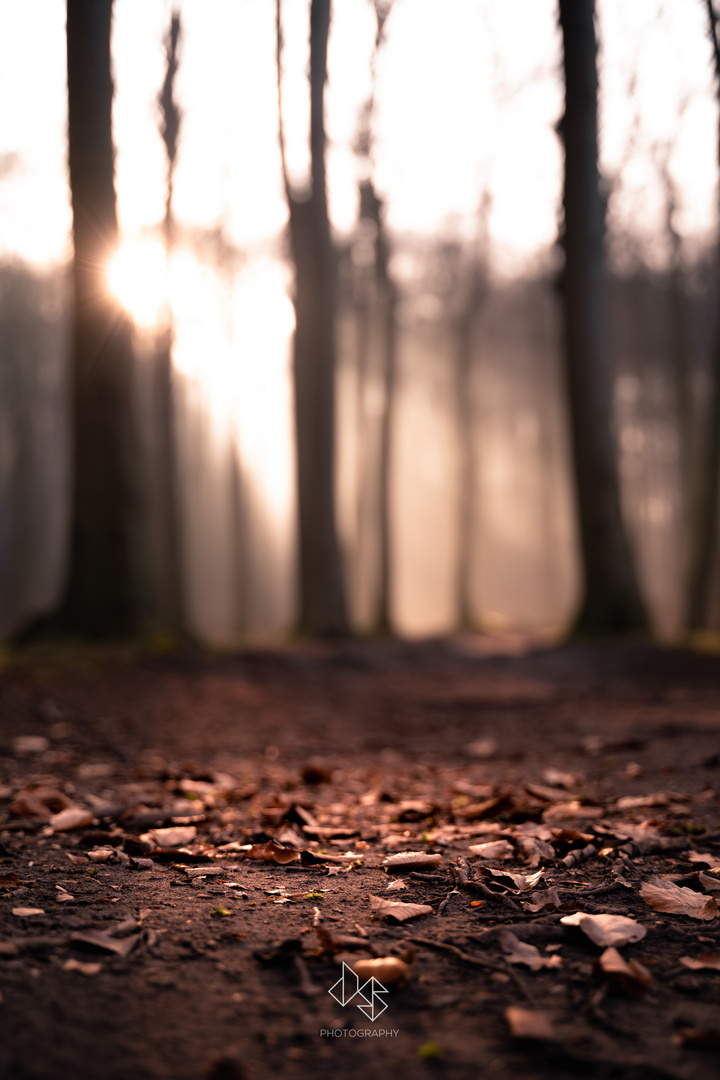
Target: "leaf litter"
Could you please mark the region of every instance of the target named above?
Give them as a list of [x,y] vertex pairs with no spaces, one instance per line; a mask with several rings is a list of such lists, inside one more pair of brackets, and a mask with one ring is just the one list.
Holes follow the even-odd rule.
[[[345,958],[358,976],[392,987],[391,1008],[403,1010],[404,993],[438,994],[444,963],[457,973],[450,986],[470,1002],[477,987],[501,1003],[509,1031],[517,1040],[566,1040],[556,1023],[567,1002],[598,1031],[611,1032],[615,995],[632,1004],[670,984],[652,976],[670,971],[670,978],[716,980],[717,953],[675,949],[673,961],[663,929],[679,914],[710,924],[720,882],[714,845],[691,831],[714,802],[682,791],[639,793],[587,787],[593,760],[578,770],[569,758],[533,773],[508,768],[497,744],[490,757],[474,756],[459,778],[457,768],[329,762],[285,768],[271,755],[258,767],[224,764],[222,772],[148,755],[132,770],[98,761],[75,770],[72,790],[61,775],[0,777],[6,787],[5,822],[21,826],[0,835],[36,859],[32,825],[23,837],[22,825],[35,820],[35,836],[54,846],[39,855],[42,872],[13,859],[0,887],[20,927],[0,943],[0,957],[16,960],[45,952],[65,971],[88,975],[130,963],[139,973],[149,957],[180,959],[222,956],[222,965],[232,972],[229,945],[261,964],[288,966],[281,990],[316,1000],[328,987],[327,969]],[[145,930],[135,917],[110,924],[97,913],[111,910],[108,900],[137,905],[142,892],[154,925]],[[74,918],[76,927],[61,937],[32,926],[33,915],[52,910],[51,919]],[[713,1030],[701,1020],[683,1036],[685,1046],[700,1045],[701,1032]],[[317,905],[325,876],[332,876],[337,895]],[[103,953],[103,962],[76,960],[66,949]],[[642,918],[643,904],[658,914],[649,932],[633,915]],[[425,937],[409,938],[407,924],[422,917]],[[623,767],[617,771],[626,785],[643,774]],[[419,959],[405,955],[411,940],[423,944]],[[642,957],[620,953],[644,941]],[[556,993],[553,1013],[537,1006]],[[401,889],[407,904],[388,898]]]

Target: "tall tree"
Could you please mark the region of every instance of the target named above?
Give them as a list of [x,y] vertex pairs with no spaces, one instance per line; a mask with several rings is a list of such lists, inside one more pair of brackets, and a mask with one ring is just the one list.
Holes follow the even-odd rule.
[[[159,556],[157,568],[158,590],[158,617],[163,629],[179,633],[186,632],[186,621],[182,564],[180,498],[176,440],[176,427],[172,357],[174,329],[171,311],[168,304],[166,324],[160,332],[155,359],[155,377],[154,396],[157,443],[155,448],[157,479],[155,496],[159,537]],[[174,179],[181,115],[174,93],[175,81],[179,63],[178,52],[181,35],[180,13],[173,12],[165,44],[167,61],[166,76],[158,100],[162,117],[162,135],[166,150],[166,195],[163,231],[166,256],[170,259],[175,241],[175,222],[172,205]]]
[[324,108],[324,92],[327,79],[327,52],[330,22],[330,0],[312,0],[310,12],[310,80],[311,114],[310,123],[311,183],[309,195],[293,190],[285,162],[282,99],[282,43],[281,0],[277,0],[277,62],[282,168],[290,219],[290,237],[295,270],[295,299],[296,324],[293,356],[299,528],[299,631],[316,636],[343,636],[349,631],[343,574],[335,517],[335,399],[336,258],[331,239],[326,186]]
[[565,152],[563,245],[566,259],[562,279],[565,370],[569,409],[584,589],[576,626],[577,632],[595,634],[625,632],[647,628],[647,618],[622,518],[617,457],[613,428],[612,377],[605,341],[604,250],[604,202],[599,188],[597,108],[598,84],[594,0],[559,0],[559,18],[564,50],[565,110],[561,126]]
[[[711,586],[718,536],[720,453],[720,325],[716,330],[716,336],[711,357],[705,414],[697,425],[696,455],[694,476],[693,505],[695,516],[691,537],[688,583],[688,628],[692,630],[701,629],[708,625]],[[712,0],[705,0],[709,34],[713,50],[713,60],[717,95],[720,102],[720,40],[718,34],[718,17]],[[720,164],[720,126],[718,132],[718,160]]]
[[118,239],[111,118],[113,94],[110,53],[112,0],[67,0],[67,44],[69,167],[73,218],[75,299],[72,380],[73,488],[69,578],[60,621],[83,634],[120,635],[135,631],[141,618],[137,549],[137,528],[140,505],[136,476],[136,432],[133,407],[133,365],[129,322],[109,292],[106,280],[107,265]]
[[374,258],[370,272],[372,301],[365,295],[358,311],[361,325],[358,373],[358,397],[360,404],[359,447],[361,519],[365,493],[368,486],[365,415],[368,398],[370,333],[371,324],[376,323],[381,392],[377,478],[378,490],[378,581],[372,629],[381,632],[392,631],[391,595],[392,573],[392,454],[397,374],[397,322],[398,290],[390,271],[391,242],[385,222],[385,206],[375,187],[374,135],[377,65],[379,51],[385,41],[386,25],[394,0],[373,0],[376,22],[376,32],[371,61],[371,90],[362,110],[356,149],[365,173],[359,184],[361,231],[373,238]]

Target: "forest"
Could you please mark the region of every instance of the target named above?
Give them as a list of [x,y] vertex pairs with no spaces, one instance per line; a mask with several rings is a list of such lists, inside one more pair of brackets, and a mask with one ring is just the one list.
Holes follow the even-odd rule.
[[445,0],[38,0],[0,6],[0,418],[0,1080],[254,1080],[271,1075],[360,1077],[379,1065],[401,1076],[703,1080],[716,1069],[720,1034],[718,919],[720,860],[720,11],[715,0]]

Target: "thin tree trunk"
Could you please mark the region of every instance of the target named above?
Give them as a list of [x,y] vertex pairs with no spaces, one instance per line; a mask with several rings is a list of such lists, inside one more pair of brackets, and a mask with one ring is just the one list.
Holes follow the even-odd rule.
[[[168,304],[166,327],[159,334],[154,361],[155,371],[154,399],[155,403],[157,471],[157,517],[159,530],[158,601],[158,615],[162,629],[183,635],[187,630],[183,573],[181,503],[176,434],[176,412],[172,355],[174,340],[174,328],[172,314]],[[166,200],[163,230],[166,258],[170,258],[175,240],[175,224],[172,207],[174,172],[180,123],[180,112],[174,97],[174,85],[178,67],[178,48],[180,36],[180,15],[173,13],[166,43],[167,71],[159,101],[163,118],[162,134],[167,156]]]
[[594,0],[559,0],[559,16],[564,45],[565,107],[562,129],[565,147],[564,230],[565,267],[563,276],[565,367],[573,453],[574,475],[585,589],[575,627],[578,632],[595,634],[625,632],[647,628],[647,619],[622,518],[616,448],[613,435],[612,378],[605,345],[604,232],[604,207],[599,188],[597,137],[597,81]]
[[[718,327],[711,359],[707,409],[703,421],[699,426],[698,435],[695,499],[697,517],[693,531],[688,584],[688,629],[704,629],[708,624],[710,597],[714,560],[718,537],[718,482],[720,470],[720,329]],[[720,102],[720,42],[718,38],[718,20],[712,0],[706,0],[709,33],[713,47],[717,95]],[[720,163],[720,127],[718,133],[718,159]]]
[[118,635],[137,630],[141,616],[137,572],[137,520],[139,500],[135,476],[136,431],[133,404],[133,367],[129,322],[110,296],[105,279],[107,264],[118,238],[111,117],[113,93],[110,53],[112,0],[67,0],[67,45],[69,117],[69,164],[73,217],[75,307],[72,382],[73,488],[70,572],[61,621],[79,633]]
[[472,287],[458,318],[456,337],[456,376],[455,381],[459,460],[458,497],[458,555],[455,580],[456,606],[459,629],[467,631],[475,629],[476,623],[471,604],[471,570],[474,545],[474,507],[476,476],[474,446],[473,371],[473,340],[476,321],[485,293],[485,288],[480,270],[474,266]]
[[[327,50],[330,21],[330,0],[312,0],[310,17],[311,163],[311,190],[309,198],[302,199],[292,192],[285,168],[282,125],[282,104],[280,136],[286,191],[290,215],[290,236],[296,271],[295,292],[296,325],[294,347],[294,376],[299,530],[299,630],[304,633],[319,636],[343,636],[349,632],[343,575],[335,518],[335,338],[336,307],[335,284],[336,262],[331,240],[327,202],[325,163],[324,90],[327,77]],[[278,1],[278,88],[281,84],[280,63],[281,33]]]

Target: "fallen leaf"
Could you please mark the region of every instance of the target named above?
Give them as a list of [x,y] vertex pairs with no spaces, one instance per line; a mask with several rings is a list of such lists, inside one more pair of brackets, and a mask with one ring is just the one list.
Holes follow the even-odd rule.
[[387,886],[387,891],[396,891],[406,889],[407,885],[405,881],[401,879],[393,879]]
[[646,928],[631,918],[623,916],[604,913],[600,914],[591,914],[579,912],[564,917],[559,921],[564,925],[577,927],[597,945],[604,948],[623,945],[636,942],[644,938],[647,932]]
[[590,820],[602,817],[604,812],[602,807],[583,804],[576,800],[569,802],[560,802],[547,808],[542,814],[542,820],[545,822],[583,820]]
[[686,853],[686,857],[689,861],[707,866],[711,869],[720,869],[720,861],[712,854],[691,850]]
[[74,901],[75,897],[72,895],[60,885],[55,885],[56,889],[58,892],[56,899],[58,903]]
[[651,984],[653,980],[649,971],[636,959],[625,960],[615,947],[610,947],[603,952],[598,961],[599,969],[629,996],[633,998],[640,997]]
[[525,905],[527,910],[535,912],[541,911],[545,908],[558,908],[561,904],[561,900],[556,887],[552,887],[546,890],[533,892],[530,898],[532,902]]
[[483,867],[482,870],[496,878],[503,879],[508,879],[512,881],[513,887],[523,892],[532,890],[543,878],[544,874],[542,870],[529,875],[519,872],[489,867]]
[[560,771],[553,767],[548,767],[543,772],[543,779],[548,785],[567,788],[572,788],[579,782],[581,778],[574,774]]
[[422,904],[398,902],[372,895],[370,897],[371,907],[377,914],[391,917],[398,921],[403,922],[422,915],[433,914],[433,909],[428,905]]
[[707,891],[720,891],[720,879],[713,874],[707,873],[700,871],[698,874],[698,880]]
[[656,911],[685,915],[689,917],[704,920],[710,920],[716,918],[718,911],[717,901],[713,898],[686,888],[664,881],[656,876],[648,882],[643,882],[641,886],[641,892],[646,903]]
[[353,961],[352,968],[359,979],[368,980],[373,977],[384,986],[403,986],[408,980],[412,971],[409,965],[396,957],[382,957],[373,959],[361,959]]
[[20,880],[19,876],[13,872],[0,875],[0,888],[10,888],[13,886],[17,885]]
[[515,1006],[511,1006],[505,1010],[505,1017],[509,1025],[512,1034],[515,1038],[545,1040],[554,1040],[556,1035],[550,1014],[541,1011],[531,1010]]
[[18,907],[12,909],[12,915],[23,918],[43,915],[46,913],[43,909],[27,907]]
[[635,796],[628,796],[618,799],[615,805],[615,809],[622,811],[630,809],[668,805],[670,798],[665,792],[652,793],[654,794]]
[[368,940],[362,937],[343,934],[336,934],[319,924],[314,927],[319,943],[324,952],[331,953],[335,953],[345,949],[349,950],[358,949],[368,950]]
[[469,846],[469,851],[474,854],[486,859],[505,858],[512,858],[515,853],[513,845],[508,841],[503,839]]
[[105,932],[89,930],[75,932],[70,935],[70,941],[78,944],[95,948],[122,956],[128,955],[136,945],[140,937],[139,933],[118,939]]
[[301,859],[300,852],[294,849],[285,847],[273,840],[271,840],[264,844],[253,844],[246,853],[246,858],[254,860],[273,862],[282,865]]
[[16,957],[19,955],[20,951],[18,947],[14,942],[8,941],[0,941],[0,957]]
[[171,848],[184,846],[192,842],[197,837],[197,830],[196,826],[191,825],[189,826],[174,826],[166,828],[161,828],[151,829],[148,833],[141,836],[141,839],[149,839],[162,848]]
[[78,806],[71,806],[57,813],[52,815],[49,820],[49,824],[55,832],[62,832],[97,824],[97,822],[91,811]]
[[93,976],[98,974],[103,970],[103,965],[98,962],[83,962],[70,958],[63,963],[62,970],[67,971],[75,971],[86,976]]
[[86,853],[88,860],[94,863],[106,863],[111,860],[113,860],[117,857],[114,848],[109,845],[105,845],[94,848]]
[[708,969],[720,971],[720,954],[714,953],[704,953],[694,958],[685,956],[680,958],[680,963],[693,970]]
[[384,859],[382,865],[386,867],[391,867],[394,869],[407,869],[421,867],[426,867],[439,866],[442,861],[442,855],[423,852],[406,851],[387,856]]
[[562,965],[562,958],[556,955],[548,956],[543,956],[535,946],[521,940],[509,930],[500,931],[499,939],[507,961],[514,964],[523,964],[536,971],[542,968],[556,968]]
[[527,783],[524,788],[528,793],[545,802],[553,803],[559,803],[567,800],[567,792],[543,785],[532,783]]
[[498,747],[497,741],[492,738],[486,738],[473,741],[465,746],[465,754],[470,757],[482,759],[488,759],[496,754]]
[[15,755],[27,755],[39,753],[43,753],[49,749],[50,744],[48,739],[44,736],[28,735],[23,736],[17,736],[12,739],[12,750]]

